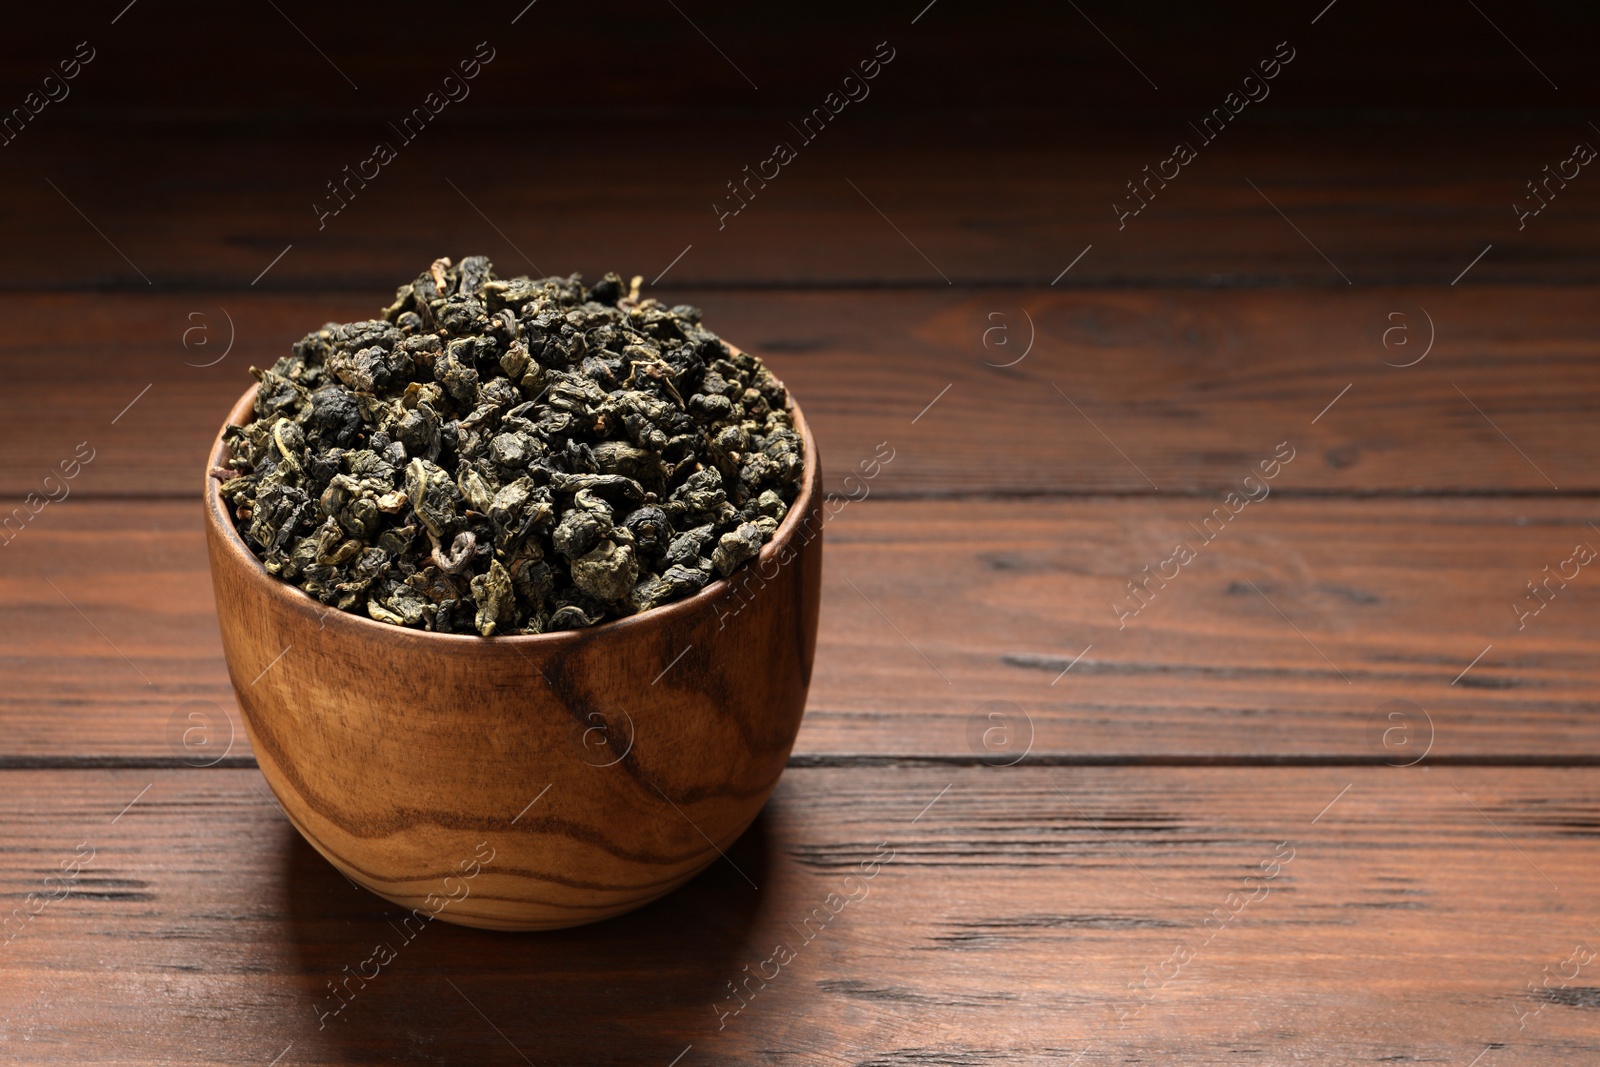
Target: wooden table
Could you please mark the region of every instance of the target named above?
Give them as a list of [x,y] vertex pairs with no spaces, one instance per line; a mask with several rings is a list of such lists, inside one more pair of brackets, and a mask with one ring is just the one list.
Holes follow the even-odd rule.
[[[686,78],[670,112],[550,115],[539,137],[506,134],[507,93],[462,104],[320,229],[307,205],[370,138],[381,114],[315,110],[341,83],[270,11],[255,70],[293,71],[287,116],[267,109],[276,83],[239,77],[216,110],[164,114],[194,88],[171,63],[150,68],[138,114],[110,98],[138,46],[202,39],[187,23],[102,25],[76,101],[45,111],[1,157],[9,328],[0,340],[0,516],[20,514],[0,557],[0,888],[10,915],[0,947],[0,1061],[33,1064],[847,1064],[861,1066],[1266,1062],[1592,1065],[1600,1055],[1599,577],[1581,561],[1600,545],[1595,325],[1600,179],[1585,173],[1521,228],[1506,204],[1593,131],[1571,113],[1462,121],[1390,112],[1250,112],[1122,226],[1109,206],[1173,138],[1174,122],[1085,116],[1068,134],[1024,108],[1009,116],[976,75],[953,74],[979,111],[940,110],[937,69],[917,68],[916,35],[958,57],[972,12],[893,28],[904,56],[882,73],[882,110],[862,102],[721,228],[707,201],[782,134],[781,120],[703,97],[745,89],[723,65]],[[895,457],[828,529],[821,632],[809,708],[789,769],[757,824],[702,876],[658,904],[591,928],[512,937],[436,924],[407,941],[396,909],[348,883],[290,828],[255,767],[222,661],[197,494],[211,434],[248,377],[321,322],[367,317],[435,255],[484,251],[503,272],[637,272],[771,365],[806,406],[835,496],[860,494],[844,477],[886,441]],[[876,39],[871,26],[806,39],[839,62],[781,61],[742,23],[720,42],[796,101],[817,95]],[[472,46],[435,45],[433,66],[361,52],[348,24],[329,49],[399,110]],[[1337,91],[1336,50],[1357,47],[1377,16],[1293,17],[1306,84]],[[506,25],[482,86],[549,62],[554,83],[582,63]],[[1547,88],[1478,21],[1471,71],[1529,82],[1506,92],[1545,108]],[[1123,96],[1145,87],[1070,10],[1047,24],[1063,34]],[[335,1015],[332,991],[383,943],[398,951]],[[1542,65],[1571,86],[1583,56],[1544,29]],[[58,463],[93,451],[63,499],[34,509]],[[1140,55],[1163,80],[1185,52],[1174,30]],[[1235,76],[1184,66],[1196,109]],[[1262,7],[1241,70],[1287,16]],[[853,900],[844,878],[874,856],[882,867]],[[1098,28],[1127,46],[1139,26],[1102,15]],[[648,72],[609,90],[614,102],[651,84]],[[1049,104],[1050,77],[1018,72]],[[679,47],[700,43],[667,11]],[[232,61],[195,52],[214,78]]]

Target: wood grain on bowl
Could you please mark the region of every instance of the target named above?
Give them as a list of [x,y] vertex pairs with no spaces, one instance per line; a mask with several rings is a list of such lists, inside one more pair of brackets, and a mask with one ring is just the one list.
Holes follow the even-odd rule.
[[[207,539],[225,656],[255,757],[286,813],[307,840],[351,879],[395,903],[465,925],[510,929],[569,927],[625,912],[673,890],[720,856],[758,814],[787,762],[804,710],[815,650],[821,578],[821,502],[816,451],[798,407],[790,406],[795,424],[807,444],[803,483],[789,514],[756,561],[683,601],[584,630],[490,639],[408,630],[328,607],[267,574],[238,535],[214,482],[205,497]],[[253,388],[233,407],[230,423],[249,418]],[[210,467],[227,459],[219,434]]]

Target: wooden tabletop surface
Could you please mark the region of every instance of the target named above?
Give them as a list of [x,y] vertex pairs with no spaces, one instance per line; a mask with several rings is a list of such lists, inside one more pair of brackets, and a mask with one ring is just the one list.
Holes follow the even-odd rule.
[[[956,1],[866,17],[835,4],[785,30],[731,5],[669,6],[599,31],[570,10],[513,3],[433,34],[424,8],[373,22],[286,2],[225,26],[117,2],[104,11],[32,15],[0,80],[9,107],[88,38],[96,55],[0,152],[1,288],[12,312],[0,345],[0,797],[0,1061],[23,1064],[841,1064],[853,1067],[1414,1062],[1479,1067],[1600,1063],[1600,547],[1599,176],[1568,162],[1594,128],[1593,15],[1483,5],[1391,13],[1371,5],[1241,6],[1225,24],[1072,7],[998,34]],[[822,617],[809,706],[790,765],[758,823],[706,872],[656,905],[589,928],[515,936],[435,924],[407,938],[396,908],[345,881],[288,824],[255,766],[222,658],[197,495],[208,445],[249,374],[323,322],[368,317],[435,255],[491,254],[501,273],[632,273],[771,365],[807,410],[839,514],[827,528]],[[497,50],[475,86],[332,216],[327,186],[486,36]],[[872,86],[737,213],[727,187],[886,37],[896,53]],[[1284,39],[1296,56],[1214,142],[1186,131]],[[1139,208],[1126,184],[1172,155],[1175,137],[1201,150]],[[383,943],[396,951],[375,976],[334,992]],[[873,479],[847,478],[885,441],[895,456]],[[876,856],[879,872],[853,900],[843,878]],[[64,498],[47,475],[84,456]]]

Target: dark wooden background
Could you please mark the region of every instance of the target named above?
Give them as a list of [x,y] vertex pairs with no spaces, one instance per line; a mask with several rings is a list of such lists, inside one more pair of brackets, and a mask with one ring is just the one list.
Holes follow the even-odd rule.
[[[1414,1061],[1487,1067],[1593,1063],[1600,1050],[1598,578],[1586,567],[1518,629],[1527,586],[1600,537],[1596,341],[1600,176],[1587,167],[1521,228],[1511,205],[1582,141],[1600,146],[1595,10],[1552,2],[1096,4],[651,4],[325,5],[279,0],[233,6],[100,2],[7,12],[0,108],[15,107],[85,40],[96,57],[1,150],[0,518],[86,441],[96,458],[0,552],[0,902],[0,1061],[35,1064],[764,1064],[931,1065]],[[248,374],[324,321],[366,317],[435,256],[482,253],[504,272],[634,272],[773,365],[811,417],[832,490],[884,440],[896,457],[830,528],[816,678],[794,759],[766,813],[729,854],[706,873],[659,904],[589,929],[509,937],[434,924],[321,1029],[328,989],[392,936],[397,910],[351,886],[295,835],[255,770],[222,662],[197,503],[206,447]],[[321,230],[312,203],[483,40],[496,51],[472,86]],[[1282,441],[1296,454],[1271,487],[1122,629],[1110,606]],[[894,62],[721,230],[711,203],[884,40]],[[895,860],[734,1017],[728,991],[883,842]],[[1286,40],[1296,57],[1214,142],[1201,147],[1188,128]],[[1181,138],[1200,153],[1121,230],[1112,204]],[[92,853],[69,886],[45,879]]]

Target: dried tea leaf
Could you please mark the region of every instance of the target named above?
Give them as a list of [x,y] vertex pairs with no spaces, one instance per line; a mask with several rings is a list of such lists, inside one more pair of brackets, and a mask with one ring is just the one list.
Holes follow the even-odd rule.
[[260,383],[249,424],[225,428],[231,465],[216,474],[241,534],[269,572],[329,604],[394,625],[488,636],[585,627],[678,600],[749,563],[775,531],[797,494],[805,448],[787,413],[787,391],[756,358],[732,351],[702,325],[696,308],[661,305],[612,273],[587,289],[578,276],[498,279],[487,257],[469,255],[456,264],[443,256],[402,287],[379,319],[323,325],[267,370],[251,370]]

